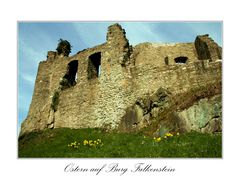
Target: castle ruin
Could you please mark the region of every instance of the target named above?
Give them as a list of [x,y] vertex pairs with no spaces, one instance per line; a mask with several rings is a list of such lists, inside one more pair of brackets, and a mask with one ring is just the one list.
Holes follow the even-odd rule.
[[119,24],[114,24],[108,27],[106,42],[95,47],[83,50],[72,56],[68,56],[69,53],[63,52],[48,51],[47,60],[40,62],[39,65],[32,100],[28,114],[21,127],[21,134],[48,128],[60,128],[64,127],[71,128],[101,128],[112,129],[124,132],[133,132],[142,130],[154,132],[164,127],[171,130],[184,131],[189,131],[194,130],[204,132],[210,132],[221,131],[221,124],[222,118],[221,113],[222,51],[221,47],[216,43],[207,35],[201,35],[197,36],[194,42],[184,43],[159,44],[157,43],[142,43],[132,47],[129,43],[124,30]]

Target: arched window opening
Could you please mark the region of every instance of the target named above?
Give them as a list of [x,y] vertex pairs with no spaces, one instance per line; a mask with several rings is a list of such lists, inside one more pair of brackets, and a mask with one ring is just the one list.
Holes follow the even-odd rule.
[[174,59],[175,63],[180,64],[185,64],[187,62],[188,58],[188,57],[181,56],[179,57],[178,57]]
[[100,76],[101,68],[101,52],[96,52],[98,53],[95,53],[89,56],[88,65],[88,79],[92,79],[97,78]]

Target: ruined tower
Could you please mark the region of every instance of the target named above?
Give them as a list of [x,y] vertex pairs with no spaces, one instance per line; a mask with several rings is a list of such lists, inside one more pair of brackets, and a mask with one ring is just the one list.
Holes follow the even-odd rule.
[[[214,100],[221,95],[221,49],[208,35],[197,36],[195,42],[170,44],[142,43],[133,47],[128,42],[125,31],[119,24],[114,24],[108,27],[106,42],[95,47],[83,50],[72,56],[52,51],[49,51],[46,60],[39,63],[38,71],[35,83],[34,92],[28,115],[21,127],[21,134],[37,130],[42,130],[48,128],[59,128],[63,127],[72,128],[86,128],[101,127],[123,131],[134,131],[153,126],[154,122],[159,120],[155,129],[165,125],[174,128],[182,128],[186,130],[200,130],[209,126],[209,122],[216,116],[214,126],[221,125],[221,99]],[[187,114],[188,108],[195,107],[200,103],[204,103],[212,109],[207,112],[204,120],[197,120],[191,123]],[[199,99],[194,99],[183,106],[177,97],[183,97],[193,91],[199,94],[192,94]],[[167,114],[166,119],[171,123],[161,123],[163,114]],[[215,112],[215,103],[220,109]],[[205,93],[208,88],[210,93]],[[218,114],[213,115],[213,111]],[[182,102],[186,102],[183,98]]]

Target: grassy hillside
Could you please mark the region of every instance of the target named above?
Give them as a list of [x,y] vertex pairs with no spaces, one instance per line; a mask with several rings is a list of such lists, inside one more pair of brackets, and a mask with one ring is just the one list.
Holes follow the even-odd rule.
[[130,134],[111,132],[103,132],[99,129],[72,129],[62,128],[60,129],[46,130],[39,132],[33,132],[19,138],[19,157],[79,157],[83,158],[88,157],[124,157],[128,158],[135,157],[145,157],[149,158],[162,157],[222,157],[222,134],[203,134],[195,132],[184,134],[166,134],[159,138],[146,137],[142,134]]

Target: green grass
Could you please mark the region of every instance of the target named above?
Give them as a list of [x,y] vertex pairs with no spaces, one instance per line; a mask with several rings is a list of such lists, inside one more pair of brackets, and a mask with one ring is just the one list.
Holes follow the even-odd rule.
[[[111,132],[103,132],[99,129],[73,129],[61,128],[59,129],[50,129],[39,132],[33,132],[19,138],[19,157],[79,157],[83,158],[94,157],[108,158],[119,157],[129,158],[138,157],[154,158],[159,157],[184,157],[188,158],[201,157],[222,157],[222,134],[203,134],[195,132],[177,135],[175,135],[166,139],[164,138],[159,142],[155,142],[152,137],[146,137],[142,134],[131,134]],[[90,147],[82,144],[84,140],[96,140],[101,138],[103,145],[98,147]],[[70,147],[67,145],[75,141],[82,143],[77,148]]]

